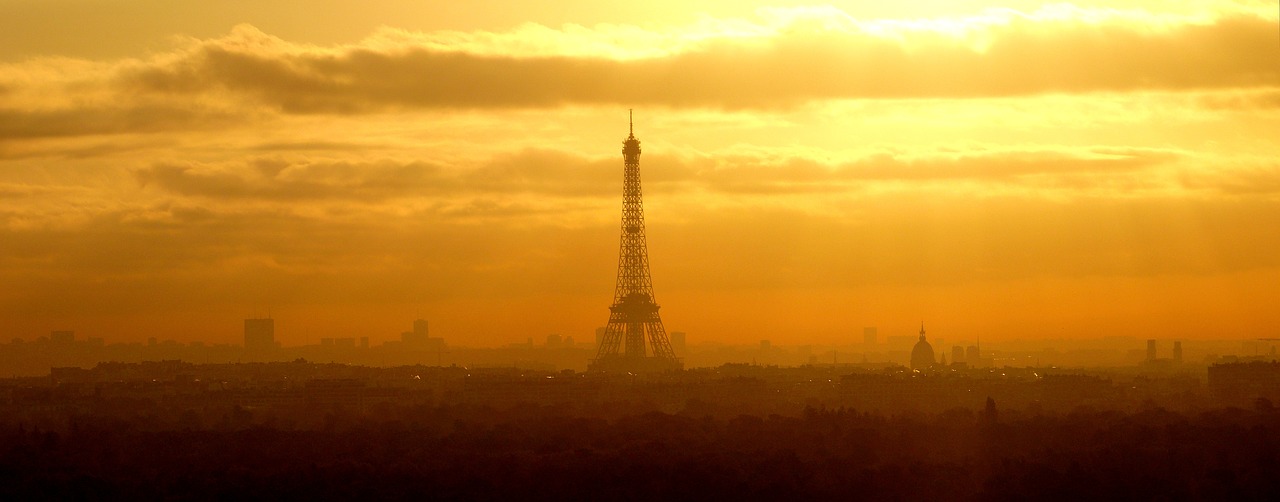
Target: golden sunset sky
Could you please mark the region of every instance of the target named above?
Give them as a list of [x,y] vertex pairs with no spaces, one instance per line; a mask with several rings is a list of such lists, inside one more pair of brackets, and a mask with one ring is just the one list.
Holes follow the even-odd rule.
[[688,331],[690,342],[840,343],[860,339],[862,326],[878,326],[882,336],[914,333],[920,321],[948,341],[1108,336],[1233,339],[1280,335],[1280,32],[1275,1],[877,2],[724,1],[696,2],[335,1],[1,0],[0,35],[0,338],[33,338],[61,328],[114,342],[161,338],[239,343],[242,318],[271,312],[284,345],[312,343],[321,336],[369,336],[375,343],[395,338],[420,316],[452,345],[494,346],[559,332],[585,342],[606,322],[616,268],[626,110],[636,109],[653,284],[668,331]]

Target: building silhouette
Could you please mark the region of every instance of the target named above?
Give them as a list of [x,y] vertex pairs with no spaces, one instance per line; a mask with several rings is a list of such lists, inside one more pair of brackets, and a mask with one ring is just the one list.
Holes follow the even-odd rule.
[[648,259],[639,164],[640,142],[634,135],[633,122],[628,137],[624,140],[622,152],[624,160],[623,207],[621,226],[620,248],[615,293],[608,320],[596,357],[589,366],[594,371],[629,372],[681,369],[682,363],[675,355],[658,312],[660,306],[655,302]]
[[244,319],[244,344],[246,351],[255,352],[269,351],[278,347],[277,343],[274,336],[274,319],[270,318],[260,318],[256,319]]
[[965,361],[971,367],[980,367],[982,362],[980,350],[980,345],[971,345],[966,348]]
[[1149,362],[1152,362],[1156,360],[1157,353],[1156,348],[1156,340],[1152,339],[1147,340],[1147,344],[1145,360]]
[[685,332],[681,331],[676,331],[669,334],[670,338],[670,342],[674,353],[678,356],[687,355],[687,336]]
[[928,343],[926,339],[924,326],[922,321],[918,341],[913,348],[911,353],[910,366],[913,370],[923,370],[933,366],[936,362],[935,355],[932,346]]
[[876,327],[863,327],[863,342],[864,346],[869,347],[877,345],[878,331]]
[[425,348],[428,342],[429,334],[429,326],[427,321],[422,319],[418,319],[414,321],[412,331],[401,332],[401,340],[406,348]]
[[410,350],[442,350],[444,346],[444,342],[443,338],[437,337],[434,338],[429,336],[429,326],[427,321],[422,319],[416,319],[413,324],[413,331],[401,332],[401,340],[403,348]]

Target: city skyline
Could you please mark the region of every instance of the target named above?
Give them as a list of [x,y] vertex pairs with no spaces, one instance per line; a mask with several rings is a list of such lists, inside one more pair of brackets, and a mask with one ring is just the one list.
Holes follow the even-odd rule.
[[0,338],[34,338],[59,329],[135,343],[157,336],[184,341],[234,342],[245,313],[267,311],[292,327],[275,339],[291,346],[313,339],[401,333],[404,318],[431,318],[434,332],[465,345],[494,347],[555,332],[587,340],[605,314],[615,263],[620,164],[615,146],[628,107],[645,130],[648,239],[668,327],[717,343],[837,344],[858,341],[863,326],[878,326],[882,336],[910,335],[921,318],[949,340],[1103,337],[1232,340],[1280,336],[1280,233],[1280,175],[1275,166],[1280,124],[1280,21],[1271,2],[931,2],[886,7],[855,2],[713,2],[696,11],[676,2],[617,7],[461,9],[439,2],[378,1],[354,15],[319,8],[303,16],[280,1],[213,12],[167,8],[158,2],[68,2],[0,4],[0,15],[21,28],[0,35],[0,279]]

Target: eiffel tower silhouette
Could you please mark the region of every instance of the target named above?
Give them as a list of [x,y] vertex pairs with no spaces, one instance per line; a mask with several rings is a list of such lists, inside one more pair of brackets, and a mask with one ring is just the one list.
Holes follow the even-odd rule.
[[623,141],[624,173],[620,250],[614,299],[610,312],[609,320],[595,359],[588,367],[593,371],[618,372],[645,372],[679,370],[683,365],[675,355],[658,312],[660,307],[655,302],[648,260],[639,165],[640,141],[635,137],[633,121],[629,120],[630,135]]

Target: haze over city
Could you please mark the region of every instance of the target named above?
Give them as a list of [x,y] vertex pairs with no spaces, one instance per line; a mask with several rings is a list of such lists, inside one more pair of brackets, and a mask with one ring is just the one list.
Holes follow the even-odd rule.
[[717,343],[836,344],[859,339],[863,326],[878,326],[882,335],[912,336],[922,319],[947,340],[1084,339],[1116,335],[1221,341],[1280,336],[1277,141],[1280,52],[1274,3],[1241,1],[803,3],[799,2],[563,2],[554,7],[506,2],[311,2],[306,10],[281,2],[192,5],[67,0],[0,4],[0,124],[0,336],[30,340],[60,329],[114,341],[240,342],[243,318],[273,316],[284,345],[312,344],[327,336],[394,340],[412,318],[425,318],[452,344],[492,348],[555,332],[587,341],[605,321],[616,269],[621,168],[618,150],[631,108],[644,149],[645,210],[654,287],[667,328]]

